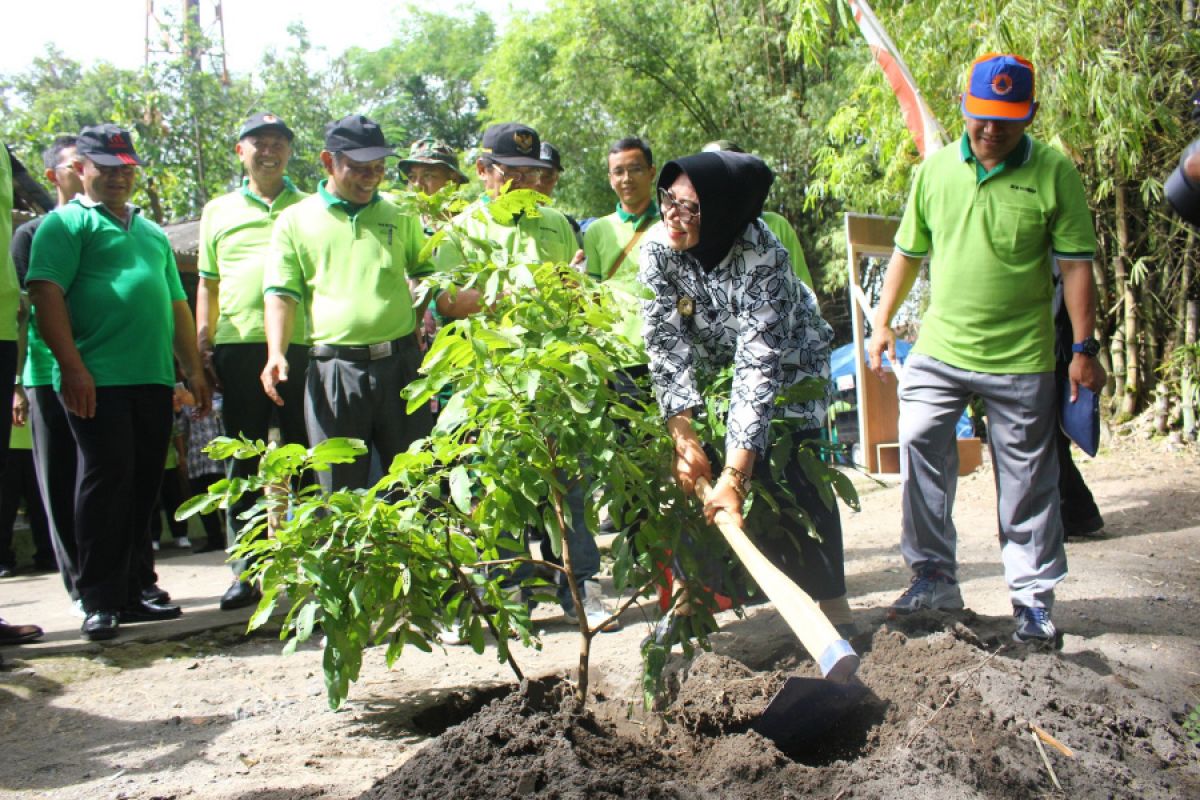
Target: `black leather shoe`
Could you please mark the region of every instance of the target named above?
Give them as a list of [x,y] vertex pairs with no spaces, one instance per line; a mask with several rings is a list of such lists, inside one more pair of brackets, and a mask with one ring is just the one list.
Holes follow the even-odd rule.
[[182,609],[176,605],[152,603],[143,600],[130,604],[120,612],[120,621],[126,623],[168,620],[177,618],[182,615]]
[[81,631],[86,638],[92,641],[99,641],[112,639],[117,636],[120,620],[119,613],[112,611],[93,611],[88,614],[82,626]]
[[251,583],[243,581],[234,581],[221,598],[220,603],[221,610],[234,610],[256,604],[261,598],[261,591]]
[[147,603],[158,604],[169,604],[171,599],[169,593],[161,588],[156,583],[141,591],[141,599]]

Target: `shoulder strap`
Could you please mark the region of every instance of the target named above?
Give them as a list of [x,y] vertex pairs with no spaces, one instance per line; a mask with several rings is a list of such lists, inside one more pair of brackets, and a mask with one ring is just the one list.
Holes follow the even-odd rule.
[[634,234],[615,260],[604,280],[606,281],[612,278],[623,263],[629,254],[653,221],[652,217],[648,215],[642,221],[635,230]]

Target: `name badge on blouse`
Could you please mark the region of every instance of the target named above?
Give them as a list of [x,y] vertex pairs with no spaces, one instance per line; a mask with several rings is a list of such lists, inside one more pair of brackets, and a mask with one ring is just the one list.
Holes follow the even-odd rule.
[[695,303],[693,299],[686,296],[681,296],[677,302],[677,310],[683,317],[692,317],[695,311]]

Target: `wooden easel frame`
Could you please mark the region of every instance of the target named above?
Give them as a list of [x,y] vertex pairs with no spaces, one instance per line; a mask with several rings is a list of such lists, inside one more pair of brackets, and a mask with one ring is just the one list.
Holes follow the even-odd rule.
[[895,376],[889,376],[882,379],[869,369],[865,357],[865,323],[874,310],[862,287],[859,263],[865,257],[890,258],[894,248],[893,240],[900,223],[899,218],[846,212],[845,223],[851,315],[856,371],[856,393],[860,443],[864,465],[870,473],[898,472],[898,451],[895,464],[887,463],[881,468],[881,456],[880,445],[894,445],[898,440],[899,409]]

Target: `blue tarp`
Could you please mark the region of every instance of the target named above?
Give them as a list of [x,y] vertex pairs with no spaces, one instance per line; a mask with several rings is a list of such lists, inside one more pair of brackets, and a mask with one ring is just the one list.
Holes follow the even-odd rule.
[[[834,349],[831,354],[831,380],[836,380],[839,376],[855,374],[855,364],[853,348],[853,343]],[[902,363],[906,360],[912,344],[903,340],[897,340],[896,345],[898,355]],[[885,352],[884,357],[884,364],[890,367],[890,363]]]
[[[854,357],[853,342],[833,350],[831,354],[831,380],[836,382],[837,378],[847,375],[856,375],[856,366]],[[974,428],[968,416],[965,412],[956,425],[956,438],[972,438],[974,434]],[[912,344],[904,340],[896,340],[897,353],[902,363],[907,360]],[[890,362],[885,352],[884,357],[884,365],[890,367]]]

